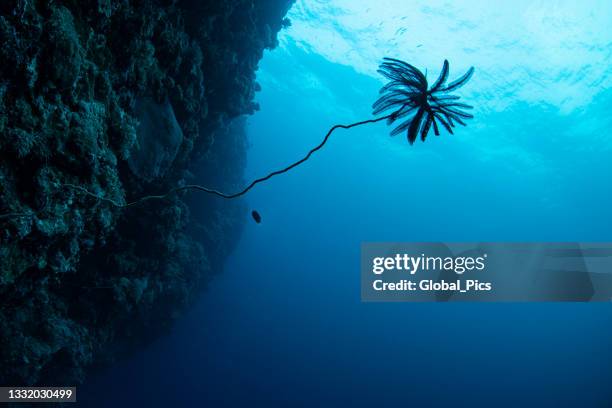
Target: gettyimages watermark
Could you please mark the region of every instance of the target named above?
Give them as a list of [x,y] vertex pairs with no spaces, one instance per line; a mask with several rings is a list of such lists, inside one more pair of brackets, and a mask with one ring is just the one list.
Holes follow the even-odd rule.
[[580,302],[603,301],[608,302],[612,300],[612,243],[502,243],[442,243],[429,242],[425,243],[363,243],[361,249],[361,301],[511,301],[571,301]]

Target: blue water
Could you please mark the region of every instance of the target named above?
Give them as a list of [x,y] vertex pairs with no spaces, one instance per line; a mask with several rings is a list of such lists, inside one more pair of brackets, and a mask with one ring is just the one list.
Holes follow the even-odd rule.
[[172,334],[96,377],[78,391],[83,406],[147,407],[238,406],[457,406],[612,407],[612,304],[368,304],[360,302],[359,249],[362,241],[612,241],[611,127],[612,6],[607,2],[514,1],[487,5],[483,2],[453,1],[382,2],[378,7],[360,0],[299,1],[290,13],[294,25],[280,35],[280,46],[264,56],[257,76],[263,87],[257,98],[262,110],[248,120],[249,149],[247,180],[288,164],[318,143],[331,125],[367,119],[382,82],[374,70],[384,54],[405,59],[425,70],[435,79],[445,57],[451,62],[451,80],[474,64],[477,74],[459,94],[475,107],[475,119],[452,136],[431,137],[410,147],[403,136],[390,138],[384,123],[335,132],[327,146],[304,165],[253,190],[246,199],[250,208],[259,210],[264,220],[259,226],[245,216],[246,230],[224,269]]

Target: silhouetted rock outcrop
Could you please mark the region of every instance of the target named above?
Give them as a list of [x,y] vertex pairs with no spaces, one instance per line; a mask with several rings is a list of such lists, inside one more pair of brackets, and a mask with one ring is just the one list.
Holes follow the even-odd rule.
[[0,384],[79,383],[90,365],[108,361],[140,345],[171,325],[220,265],[236,238],[246,214],[240,203],[202,197],[193,214],[180,196],[123,210],[64,186],[69,183],[118,202],[160,192],[204,174],[221,188],[239,183],[244,163],[244,133],[231,127],[254,111],[255,71],[264,49],[274,47],[291,0],[253,1],[138,0],[56,1],[5,0],[0,3],[0,202]]

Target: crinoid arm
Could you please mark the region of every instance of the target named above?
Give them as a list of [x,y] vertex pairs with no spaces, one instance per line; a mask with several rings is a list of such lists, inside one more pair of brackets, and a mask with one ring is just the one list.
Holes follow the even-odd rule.
[[453,134],[452,126],[443,115],[439,113],[434,111],[433,114],[435,118],[436,119],[437,119],[450,134]]
[[389,119],[387,121],[388,124],[390,124],[397,120],[402,118],[412,113],[417,107],[413,105],[410,105],[406,104],[396,111],[390,115]]
[[430,94],[435,92],[445,84],[449,74],[449,64],[448,60],[444,59],[443,67],[439,76],[435,83],[432,86],[429,92]]
[[430,112],[428,112],[427,117],[425,120],[424,124],[421,129],[420,134],[422,142],[423,141],[425,141],[433,122],[433,114]]
[[471,105],[465,104],[466,103],[455,102],[451,102],[449,103],[444,103],[440,104],[441,107],[446,108],[452,108],[467,109],[471,109],[475,108]]
[[475,70],[472,66],[463,76],[452,82],[445,87],[441,89],[439,89],[439,92],[451,92],[458,89],[467,83],[471,78]]
[[451,103],[450,101],[460,100],[460,97],[456,95],[439,95],[435,94],[437,95],[430,95],[430,99],[435,103]]
[[471,114],[463,112],[459,110],[457,110],[450,108],[444,108],[443,111],[451,116],[456,117],[458,117],[466,119],[472,119],[474,116]]
[[419,128],[421,127],[424,113],[425,113],[425,110],[422,106],[417,112],[417,113],[410,123],[407,135],[408,142],[412,145],[415,142],[419,132]]
[[373,112],[374,116],[379,114],[390,109],[396,109],[398,105],[402,108],[405,106],[415,106],[411,102],[417,94],[400,90],[392,91],[382,96],[372,105]]
[[432,112],[431,115],[433,119],[432,118],[432,123],[434,131],[434,133],[436,136],[440,136],[439,128],[437,123],[436,120],[436,119]]
[[[415,120],[416,114],[413,117],[406,120],[401,123],[395,128],[391,131],[390,135],[392,136],[396,136],[399,134],[406,132],[407,130]],[[395,119],[392,118],[388,120],[388,124],[391,124],[395,122]]]
[[422,91],[426,91],[427,87],[427,81],[425,75],[415,67],[403,61],[391,58],[385,57],[378,71],[383,75],[389,79],[401,82],[406,85],[416,85],[417,88]]
[[432,110],[442,115],[447,121],[451,127],[454,127],[454,122],[455,122],[461,125],[466,126],[464,119],[472,119],[473,115],[464,111],[464,109],[472,109],[472,106],[466,104],[460,103],[449,103],[447,104],[439,104],[433,107],[432,106]]

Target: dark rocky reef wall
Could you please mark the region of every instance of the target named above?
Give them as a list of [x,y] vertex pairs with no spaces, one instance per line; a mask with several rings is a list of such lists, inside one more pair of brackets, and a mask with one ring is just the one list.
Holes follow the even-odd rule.
[[181,183],[200,182],[231,190],[241,184],[245,155],[245,141],[242,116],[258,109],[253,100],[256,89],[255,72],[264,49],[274,47],[291,0],[226,0],[222,1],[170,0],[2,0],[0,8],[0,384],[71,384],[81,382],[88,366],[111,361],[166,330],[196,296],[231,249],[246,213],[240,203],[202,196],[176,196],[163,201],[153,201],[125,210],[82,193],[79,187],[116,202],[126,202],[146,194],[160,194]]

